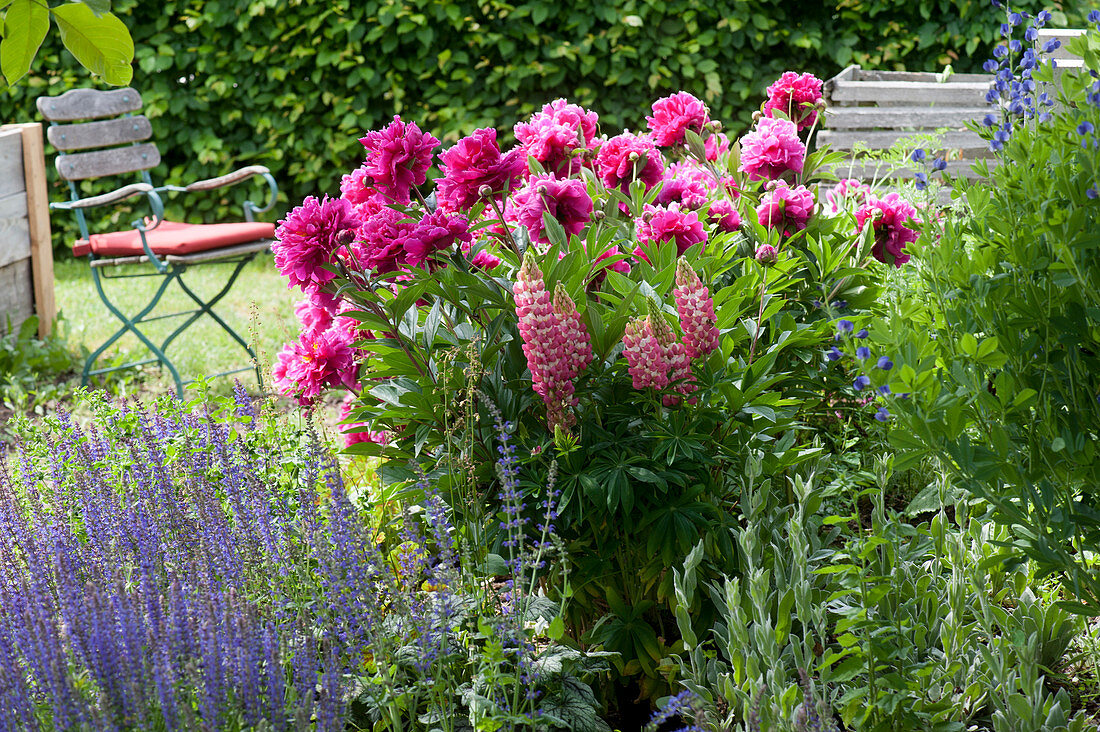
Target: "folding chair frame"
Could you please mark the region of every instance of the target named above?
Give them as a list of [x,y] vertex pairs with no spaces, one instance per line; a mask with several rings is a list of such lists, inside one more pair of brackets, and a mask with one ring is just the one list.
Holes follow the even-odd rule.
[[[145,255],[110,258],[102,258],[89,254],[96,293],[110,311],[123,325],[86,359],[82,373],[82,384],[87,385],[91,377],[153,363],[168,369],[175,384],[177,394],[182,398],[185,385],[195,380],[182,380],[179,371],[166,352],[173,341],[204,314],[213,320],[244,349],[253,365],[210,375],[217,377],[254,369],[259,387],[263,387],[262,371],[255,353],[244,338],[212,309],[230,290],[244,267],[272,243],[267,240],[187,255],[170,255],[158,257],[149,246],[145,233],[156,228],[163,219],[162,192],[189,192],[209,190],[238,182],[254,175],[264,177],[269,190],[269,200],[261,207],[249,201],[244,202],[244,217],[247,222],[255,221],[254,215],[272,209],[278,193],[277,184],[265,167],[252,166],[230,176],[194,183],[186,187],[167,185],[153,188],[148,171],[141,171],[142,183],[133,184],[103,195],[81,199],[75,182],[69,181],[71,201],[51,204],[51,209],[69,210],[75,213],[82,238],[90,238],[84,210],[116,203],[136,195],[145,195],[152,210],[152,217],[131,223],[139,233]],[[103,280],[148,277],[164,277],[151,300],[133,316],[126,315],[108,296],[103,287]],[[225,285],[211,298],[206,301],[184,282],[183,275],[188,268],[201,264],[220,264],[235,265]],[[111,345],[127,333],[133,333],[152,353],[154,357],[103,368],[94,368],[95,364]],[[177,283],[197,308],[149,317],[173,282]],[[189,316],[159,346],[139,328],[139,324],[181,316]],[[106,269],[134,264],[152,264],[154,272],[108,275]]]

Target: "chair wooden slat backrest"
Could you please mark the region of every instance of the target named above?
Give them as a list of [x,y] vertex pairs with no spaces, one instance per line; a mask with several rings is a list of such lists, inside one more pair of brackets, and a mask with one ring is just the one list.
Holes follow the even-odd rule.
[[51,125],[47,131],[48,140],[59,151],[80,150],[134,142],[148,139],[153,135],[150,121],[143,115],[135,116],[75,124]]
[[141,95],[132,88],[105,91],[88,89],[72,90],[56,97],[42,97],[37,100],[38,110],[51,124],[47,131],[48,140],[62,153],[56,157],[55,166],[62,180],[72,181],[141,172],[144,181],[149,183],[147,171],[160,163],[160,155],[155,143],[143,142],[152,136],[152,128],[146,116],[130,114],[142,108]]

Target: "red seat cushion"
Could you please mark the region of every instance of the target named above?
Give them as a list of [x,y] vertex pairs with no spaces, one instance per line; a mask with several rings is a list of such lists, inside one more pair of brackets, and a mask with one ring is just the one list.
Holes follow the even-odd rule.
[[[145,235],[151,249],[155,255],[179,255],[197,253],[274,237],[275,227],[274,223],[250,222],[219,224],[192,224],[165,221]],[[87,240],[76,240],[73,249],[74,256],[83,256],[93,251],[97,256],[117,257],[145,254],[139,232],[133,229],[124,231],[93,235]]]

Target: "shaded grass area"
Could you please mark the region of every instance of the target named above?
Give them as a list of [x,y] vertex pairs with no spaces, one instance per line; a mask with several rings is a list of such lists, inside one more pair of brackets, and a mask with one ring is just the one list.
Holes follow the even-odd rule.
[[[213,309],[255,349],[265,374],[265,389],[270,389],[270,367],[283,343],[297,336],[299,327],[293,309],[298,294],[287,289],[286,281],[275,268],[270,254],[262,254],[244,268],[231,290]],[[55,261],[55,296],[69,344],[92,351],[115,332],[121,324],[99,299],[86,259]],[[250,365],[248,354],[210,318],[202,316],[172,343],[167,352],[185,381]],[[149,302],[161,281],[160,276],[106,280],[103,290],[123,313],[135,314]],[[233,270],[229,265],[206,265],[185,271],[183,279],[199,296],[207,298],[219,291]],[[125,334],[97,361],[97,368],[152,357],[150,352],[133,334]],[[109,375],[114,382],[140,379],[145,390],[168,391],[174,388],[169,372],[151,364],[132,371]],[[173,283],[151,316],[195,308],[193,302]],[[158,345],[182,322],[180,317],[144,323],[142,330]],[[250,371],[235,375],[251,390],[255,390],[255,377]],[[215,388],[224,392],[231,386],[233,376],[216,379]],[[129,274],[148,271],[135,267],[115,271]]]

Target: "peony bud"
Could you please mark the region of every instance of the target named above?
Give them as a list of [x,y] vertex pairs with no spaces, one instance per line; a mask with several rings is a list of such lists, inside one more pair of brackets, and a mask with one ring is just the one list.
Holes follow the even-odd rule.
[[778,260],[778,253],[775,247],[769,244],[763,244],[756,250],[755,257],[756,261],[766,267],[774,265]]

